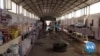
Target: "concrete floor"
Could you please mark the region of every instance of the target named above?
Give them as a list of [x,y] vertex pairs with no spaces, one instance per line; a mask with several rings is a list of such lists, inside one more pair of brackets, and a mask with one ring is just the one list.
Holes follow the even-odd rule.
[[[82,44],[78,42],[72,40],[68,38],[68,36],[62,32],[54,33],[47,34],[49,33],[44,34],[43,31],[40,35],[39,39],[37,41],[31,50],[28,56],[90,56],[92,55],[87,54],[82,51],[83,49],[82,48]],[[66,52],[55,52],[52,50],[53,46],[53,43],[58,42],[56,41],[60,39],[61,38],[65,39],[65,41],[69,43],[69,45]],[[95,42],[97,46],[97,49],[94,55],[93,56],[100,56],[100,46],[99,42]]]

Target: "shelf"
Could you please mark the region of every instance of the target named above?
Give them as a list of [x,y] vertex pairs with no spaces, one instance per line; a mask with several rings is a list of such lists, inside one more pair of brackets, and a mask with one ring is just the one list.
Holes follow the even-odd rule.
[[81,39],[76,37],[71,34],[65,29],[63,29],[63,31],[73,38],[81,42],[82,43],[86,43]]
[[7,51],[7,50],[11,45],[15,44],[19,44],[19,43],[21,40],[21,36],[17,37],[17,38],[12,40],[7,43],[4,44],[0,46],[0,54],[2,54]]
[[[28,39],[29,41],[29,38],[26,38],[22,41],[21,37],[22,39],[22,35],[14,39],[9,41],[10,42],[4,43],[4,44],[0,46],[0,54],[2,54],[7,51],[7,49],[11,46],[15,44],[18,44],[23,42],[27,40]],[[32,47],[31,45],[25,53],[26,53],[25,56],[26,54],[27,56],[30,51]],[[30,33],[28,32],[24,34]],[[25,42],[25,44],[26,44],[26,43]]]

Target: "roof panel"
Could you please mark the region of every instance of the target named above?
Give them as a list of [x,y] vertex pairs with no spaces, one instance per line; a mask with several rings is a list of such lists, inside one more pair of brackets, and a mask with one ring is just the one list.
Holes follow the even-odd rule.
[[[88,5],[88,4],[92,4],[100,0],[13,0],[14,2],[19,3],[24,6],[26,7],[24,8],[26,8],[33,12],[39,16],[48,16],[46,15],[55,17],[59,16],[63,15],[63,14],[71,12],[71,11],[79,9]],[[25,1],[26,1],[26,2],[25,3]],[[84,3],[83,4],[83,2],[84,2]]]

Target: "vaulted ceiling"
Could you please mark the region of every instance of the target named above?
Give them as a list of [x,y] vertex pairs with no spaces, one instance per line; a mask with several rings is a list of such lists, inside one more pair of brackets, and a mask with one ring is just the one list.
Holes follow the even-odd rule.
[[16,3],[21,5],[27,10],[35,14],[40,17],[46,16],[57,17],[58,17],[64,14],[69,13],[72,11],[74,11],[89,5],[99,1],[100,0],[11,0],[15,2],[16,2]]

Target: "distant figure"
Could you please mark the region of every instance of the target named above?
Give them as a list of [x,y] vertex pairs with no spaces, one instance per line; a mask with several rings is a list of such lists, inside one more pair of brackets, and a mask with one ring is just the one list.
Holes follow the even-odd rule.
[[54,27],[54,31],[57,32],[59,28],[59,24],[56,22],[55,21]]
[[42,29],[44,32],[47,26],[45,20],[41,20],[42,24]]
[[50,27],[51,26],[47,25],[46,30],[47,31],[49,31]]

